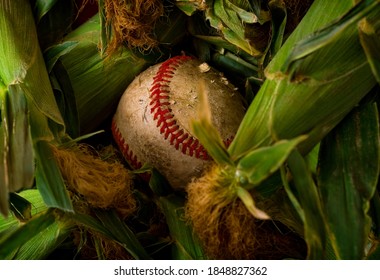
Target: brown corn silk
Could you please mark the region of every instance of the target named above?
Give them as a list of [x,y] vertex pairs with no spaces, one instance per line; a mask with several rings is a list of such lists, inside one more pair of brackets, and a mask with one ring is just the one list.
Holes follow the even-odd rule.
[[108,46],[107,53],[112,53],[117,50],[120,46],[125,45],[132,48],[137,48],[141,50],[148,50],[158,45],[153,32],[156,22],[164,13],[164,7],[161,0],[135,0],[131,1],[121,0],[105,0],[104,5],[106,20],[107,24],[112,26],[112,32]]
[[[265,221],[254,219],[242,202],[235,194],[233,176],[231,180],[225,179],[232,176],[221,175],[229,170],[222,170],[215,165],[202,177],[191,184],[188,189],[188,202],[186,208],[186,216],[191,219],[193,227],[203,245],[207,255],[213,259],[272,259],[295,258],[304,258],[306,254],[306,247],[305,243],[299,235],[284,227],[281,223],[272,221]],[[267,209],[266,213],[275,218],[286,219],[289,212],[281,210],[281,202],[274,200],[260,200],[255,202],[260,209]],[[282,232],[278,231],[280,227],[284,230]]]
[[85,202],[79,198],[75,204],[83,209],[83,203],[87,204],[91,207],[106,209],[115,208],[122,217],[125,218],[131,215],[136,209],[136,202],[133,195],[132,182],[132,175],[119,161],[113,158],[105,160],[88,145],[81,144],[70,148],[58,148],[54,147],[54,153],[65,181],[69,189],[73,192],[83,197]]

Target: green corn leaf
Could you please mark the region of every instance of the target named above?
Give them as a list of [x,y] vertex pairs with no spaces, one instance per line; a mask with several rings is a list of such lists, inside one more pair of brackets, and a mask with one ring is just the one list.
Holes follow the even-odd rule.
[[[71,138],[76,139],[80,137],[80,133],[79,114],[77,110],[77,106],[76,97],[70,81],[70,78],[67,73],[60,60],[54,61],[54,69],[51,70],[50,77],[53,89],[56,97],[57,103],[60,109],[62,115],[64,119],[66,127],[66,132]],[[69,46],[65,51],[70,51],[72,46]]]
[[173,192],[173,190],[170,185],[166,178],[154,168],[150,168],[150,174],[149,185],[152,191],[158,196],[165,196]]
[[222,165],[226,164],[231,165],[233,164],[229,157],[227,150],[216,128],[212,124],[211,115],[209,106],[208,102],[207,93],[204,84],[200,82],[199,89],[199,106],[198,110],[199,112],[197,120],[193,120],[191,124],[192,132],[197,138],[205,148],[212,158],[218,163]]
[[56,221],[41,231],[36,235],[31,238],[17,250],[11,259],[20,260],[42,260],[48,258],[50,254],[66,240],[69,236],[72,230],[74,225],[67,223]]
[[[151,258],[140,243],[134,234],[128,227],[124,222],[122,222],[115,212],[111,211],[95,210],[96,217],[91,216],[84,214],[78,213],[72,214],[68,214],[68,217],[74,221],[80,226],[93,233],[99,234],[110,240],[114,241],[122,245],[130,254],[130,255],[136,259],[151,259]],[[97,246],[98,250],[97,254],[100,259],[104,258],[104,254],[101,250],[101,246]],[[97,242],[98,238],[94,238],[94,242]]]
[[[278,51],[282,45],[283,43],[285,30],[287,19],[287,12],[283,2],[281,1],[270,1],[269,4],[272,16],[272,32],[270,46],[270,54],[272,58]],[[265,58],[269,60],[271,59],[269,58]]]
[[[376,189],[375,193],[372,198],[371,203],[371,211],[370,211],[372,222],[373,220],[373,228],[372,230],[374,235],[378,240],[380,237],[380,197],[378,189],[377,191]],[[379,181],[378,184],[379,186]]]
[[64,211],[73,212],[73,206],[65,185],[59,168],[56,162],[52,151],[50,146],[47,142],[43,141],[39,141],[35,146],[36,154],[37,168],[35,176],[36,176],[36,183],[37,187],[41,194],[47,206],[51,207],[58,208]]
[[[54,66],[51,76],[51,81],[56,97],[57,103],[60,109],[65,122],[66,128],[66,132],[71,138],[76,139],[80,137],[80,133],[79,114],[77,110],[76,96],[73,89],[71,85],[70,79],[68,75],[61,62],[57,61]],[[56,78],[59,77],[59,80]]]
[[57,0],[37,0],[35,3],[34,10],[35,16],[36,14],[37,21],[40,21],[43,16],[47,13],[48,13],[51,8],[59,1]]
[[9,161],[7,166],[9,174],[9,191],[12,192],[24,187],[29,187],[33,184],[34,170],[34,156],[31,129],[28,117],[29,117],[29,111],[27,107],[27,101],[25,98],[24,91],[17,85],[11,85],[9,86],[7,110],[3,113],[8,113],[9,151]]
[[29,220],[32,216],[31,212],[32,204],[27,200],[21,196],[15,193],[10,193],[9,201],[10,205],[10,208],[15,217],[21,221],[25,221]]
[[259,148],[251,152],[238,161],[236,171],[236,176],[239,181],[244,185],[244,183],[248,183],[252,185],[250,188],[258,185],[279,169],[284,163],[287,159],[290,154],[297,146],[299,144],[307,138],[304,136],[300,136],[296,138],[291,140],[282,140],[277,142],[272,146]]
[[0,157],[1,164],[0,169],[0,212],[7,215],[8,209],[8,192],[12,192],[32,185],[34,177],[34,161],[33,146],[28,116],[29,114],[24,94],[18,85],[12,85],[7,88],[2,86],[0,81]]
[[270,219],[270,218],[267,213],[257,208],[253,199],[250,193],[245,189],[239,186],[237,187],[236,188],[237,196],[239,197],[247,209],[252,215],[254,217],[257,219],[265,220]]
[[144,178],[144,176],[148,178],[149,178],[149,186],[155,195],[160,196],[164,196],[168,195],[173,192],[173,190],[165,177],[156,169],[146,162],[140,169],[134,170],[133,171],[134,174],[141,174]]
[[317,188],[313,180],[310,172],[305,161],[298,151],[294,150],[291,154],[288,159],[289,168],[293,176],[294,184],[293,188],[289,187],[285,182],[285,189],[289,196],[293,201],[296,201],[295,208],[299,211],[302,211],[298,214],[303,218],[304,228],[304,239],[306,240],[308,247],[308,259],[326,259],[328,234],[321,204]]
[[55,0],[36,0],[30,3],[35,3],[33,11],[36,24],[38,37],[41,49],[44,51],[45,49],[58,42],[62,41],[62,38],[72,29],[74,20],[77,16],[78,6],[75,1]]
[[186,15],[190,16],[194,14],[199,8],[199,7],[196,2],[187,0],[184,1],[176,0],[175,3],[178,8],[183,11]]
[[123,245],[130,254],[136,259],[151,259],[151,258],[134,234],[130,228],[122,221],[120,219],[115,211],[108,211],[96,210],[95,213],[104,226],[113,235],[113,239],[116,240]]
[[214,53],[212,56],[212,60],[218,67],[218,69],[227,69],[230,73],[235,73],[241,77],[245,77],[247,78],[253,76],[258,76],[258,67],[249,63],[241,58],[229,52],[226,52],[222,54],[218,53]]
[[231,10],[236,12],[236,13],[241,20],[242,22],[249,23],[254,23],[258,22],[258,18],[255,13],[251,12],[250,2],[249,4],[248,1],[242,0],[244,1],[239,1],[233,2],[227,1],[226,3]]
[[318,180],[328,225],[332,235],[331,240],[337,257],[341,259],[363,259],[372,220],[369,216],[370,201],[376,189],[380,169],[379,132],[379,123],[376,105],[371,103],[354,110],[322,141],[321,147]]
[[[59,124],[63,124],[63,121],[52,93],[51,87],[38,41],[33,17],[29,3],[25,0],[20,1],[16,6],[14,1],[6,0],[2,0],[2,8],[0,14],[1,37],[0,52],[1,61],[0,76],[6,85],[16,84],[21,87],[28,100],[32,101],[39,110],[47,117]],[[38,80],[38,85],[35,84]],[[35,91],[38,87],[38,92]]]
[[83,227],[89,230],[94,231],[98,233],[103,235],[111,240],[115,238],[107,228],[97,219],[91,216],[85,214],[79,213],[71,214],[73,213],[68,213],[67,215],[69,219],[73,220],[75,222],[82,227]]
[[[21,223],[26,221],[38,214],[48,209],[44,202],[38,190],[34,189],[29,190],[25,190],[17,194],[12,192],[10,195],[10,203],[14,205],[15,210],[12,209],[12,214],[8,218],[0,217],[0,232],[3,232],[12,227],[16,227],[14,229],[21,225]],[[21,220],[19,215],[15,213],[16,211],[22,214]],[[16,198],[19,202],[15,202]],[[27,214],[24,212],[27,211]]]
[[61,56],[67,54],[73,50],[78,44],[78,42],[72,41],[66,41],[58,45],[53,46],[44,51],[44,57],[47,64],[47,69],[49,73],[51,72],[54,66]]
[[48,209],[48,208],[44,202],[40,193],[37,189],[28,189],[30,190],[25,190],[17,194],[18,195],[28,201],[31,205],[31,216],[33,217],[38,214]]
[[249,41],[245,37],[245,28],[244,24],[242,20],[239,16],[239,11],[243,10],[234,5],[234,1],[224,0],[216,0],[218,1],[213,1],[206,11],[206,17],[210,22],[211,26],[222,32],[224,38],[231,43],[237,46],[244,51],[251,55],[256,56],[260,55],[262,53],[250,45]]
[[305,155],[305,159],[309,168],[309,170],[313,173],[311,174],[315,174],[317,173],[318,163],[318,157],[320,146],[319,142],[309,153]]
[[[2,0],[0,14],[0,81],[1,87],[0,91],[1,119],[0,125],[1,159],[0,183],[1,193],[0,209],[3,214],[7,213],[8,201],[8,193],[31,186],[34,178],[35,161],[34,145],[41,139],[50,141],[63,131],[64,123],[55,99],[40,48],[31,7],[27,0],[17,1]],[[50,131],[53,126],[55,131]]]
[[[378,1],[362,1],[357,5],[355,6],[347,13],[340,19],[327,27],[319,30],[311,36],[297,43],[294,48],[292,52],[285,63],[282,70],[285,72],[291,72],[291,78],[294,74],[295,76],[294,71],[298,68],[300,63],[302,63],[302,59],[322,48],[334,41],[338,38],[340,34],[344,33],[345,30],[358,23],[360,19],[364,17],[370,13],[378,5]],[[291,65],[296,64],[293,66]]]
[[14,258],[20,248],[34,236],[43,231],[50,226],[55,222],[55,216],[53,211],[49,211],[37,217],[28,222],[9,234],[5,236],[0,240],[0,259],[5,259]]
[[[351,24],[331,42],[308,56],[298,65],[296,78],[290,82],[286,73],[281,72],[282,66],[292,51],[294,45],[331,21],[341,17],[350,10],[352,3],[341,1],[316,0],[307,13],[304,18],[273,59],[266,70],[266,80],[248,109],[235,138],[228,150],[233,160],[245,154],[249,151],[261,146],[268,146],[276,140],[281,139],[291,139],[300,135],[308,135],[308,139],[299,147],[301,153],[306,154],[335,126],[343,119],[372,88],[376,82],[359,41],[357,25]],[[320,18],[320,9],[332,11]],[[360,21],[360,16],[354,18]]]
[[[61,219],[56,216],[53,211],[47,211],[31,219],[28,223],[14,227],[6,234],[1,238],[0,258],[4,259],[31,260],[38,260],[46,258],[55,249],[67,238],[73,228],[74,224],[67,220]],[[30,197],[31,191],[27,194],[22,194],[26,197]],[[40,196],[38,201],[42,201]]]
[[190,32],[192,32],[194,37],[198,38],[210,44],[216,45],[217,47],[221,49],[225,49],[230,51],[233,53],[240,53],[238,48],[233,44],[225,40],[221,37],[219,36],[215,36],[205,35],[201,33],[198,33],[194,31],[190,30]]
[[369,260],[379,260],[380,258],[380,246],[378,245],[377,245],[370,254],[367,258]]
[[215,1],[213,7],[215,15],[218,19],[213,25],[213,21],[211,21],[212,26],[216,28],[221,30],[223,34],[225,39],[233,44],[238,46],[246,52],[254,56],[260,55],[260,52],[252,47],[249,43],[245,36],[244,32],[245,28],[243,23],[236,12],[237,11],[232,10],[230,1],[226,0],[219,0]]
[[[365,18],[360,23],[359,33],[362,46],[366,55],[368,59],[369,64],[372,70],[373,74],[376,78],[377,82],[380,83],[380,51],[379,53],[380,45],[380,23],[379,21],[375,24],[373,20]],[[380,12],[376,14],[380,17]]]
[[177,195],[169,195],[171,196],[161,197],[158,200],[158,204],[164,215],[169,228],[170,234],[175,247],[172,251],[174,259],[191,260],[207,259],[206,257],[199,242],[195,236],[190,225],[186,221],[184,217],[184,204],[185,202],[183,198]]

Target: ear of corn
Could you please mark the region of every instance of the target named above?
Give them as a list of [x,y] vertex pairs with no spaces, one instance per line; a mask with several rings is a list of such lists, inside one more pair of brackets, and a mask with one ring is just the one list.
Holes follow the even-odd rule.
[[[0,154],[2,163],[0,169],[0,178],[1,198],[0,209],[3,214],[7,214],[8,204],[8,192],[16,191],[22,188],[31,187],[34,177],[35,157],[40,157],[34,148],[42,141],[51,141],[63,135],[64,123],[54,97],[39,45],[32,12],[29,4],[26,0],[19,3],[3,0],[1,6],[3,7],[0,12],[0,32],[1,36],[0,49],[1,112],[0,135],[1,149]],[[70,203],[63,182],[54,178],[56,184],[54,189],[60,189],[62,195],[58,198],[47,190],[44,197],[51,196],[57,200],[65,201],[64,209],[70,209]],[[52,166],[41,166],[41,161],[37,160],[37,169],[46,173]],[[53,204],[60,207],[60,201]],[[41,184],[42,190],[45,185]]]

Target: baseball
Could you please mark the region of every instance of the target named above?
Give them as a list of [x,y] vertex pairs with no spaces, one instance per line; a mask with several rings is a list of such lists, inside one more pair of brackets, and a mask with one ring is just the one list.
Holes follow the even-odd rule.
[[193,177],[200,176],[211,159],[202,145],[191,132],[191,121],[197,119],[198,105],[198,91],[199,81],[204,80],[208,93],[208,98],[213,124],[220,134],[226,145],[232,140],[245,113],[240,95],[230,83],[217,71],[193,57],[187,56],[177,56],[149,68],[136,77],[126,90],[122,96],[112,122],[112,131],[114,139],[127,162],[135,169],[140,168],[144,163],[148,163],[165,176],[173,188],[177,189],[186,187]]

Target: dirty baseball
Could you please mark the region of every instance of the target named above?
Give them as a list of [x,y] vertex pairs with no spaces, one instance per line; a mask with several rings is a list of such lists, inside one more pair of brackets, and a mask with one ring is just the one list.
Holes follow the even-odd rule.
[[139,169],[145,162],[156,168],[161,174],[165,176],[173,188],[177,189],[186,187],[193,177],[200,176],[211,160],[207,152],[191,131],[191,121],[197,119],[199,101],[198,94],[199,81],[204,81],[213,125],[217,129],[226,146],[232,140],[244,115],[244,108],[239,92],[217,71],[197,59],[187,56],[177,56],[149,68],[136,77],[123,94],[112,122],[112,130],[114,138],[125,159],[133,169]]

